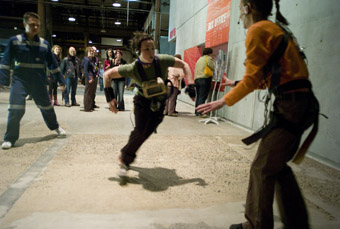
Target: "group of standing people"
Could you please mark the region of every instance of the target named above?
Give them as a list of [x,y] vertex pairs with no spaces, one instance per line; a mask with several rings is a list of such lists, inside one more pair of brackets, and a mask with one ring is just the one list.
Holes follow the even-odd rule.
[[[78,82],[78,79],[81,78],[81,63],[80,59],[76,55],[76,50],[73,46],[69,47],[68,54],[65,58],[62,58],[62,49],[59,45],[55,45],[52,47],[52,51],[60,69],[62,74],[64,77],[66,83],[65,87],[65,91],[62,92],[62,99],[64,102],[66,107],[77,106],[81,106],[76,101],[76,94]],[[48,70],[48,81],[49,95],[51,103],[55,106],[60,106],[60,103],[58,102],[57,89],[58,86],[52,74]],[[70,93],[71,95],[71,104],[70,101]]]

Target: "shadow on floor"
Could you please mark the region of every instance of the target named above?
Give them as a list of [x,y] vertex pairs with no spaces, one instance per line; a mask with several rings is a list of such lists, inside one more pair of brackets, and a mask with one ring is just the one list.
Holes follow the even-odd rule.
[[177,186],[196,182],[200,186],[205,186],[208,184],[204,180],[200,178],[184,179],[177,175],[174,169],[169,169],[160,167],[152,168],[143,168],[131,166],[130,170],[139,172],[138,177],[128,177],[123,179],[115,177],[107,178],[111,181],[115,181],[120,183],[120,185],[127,185],[128,183],[133,184],[138,184],[143,185],[144,189],[154,192],[164,191],[173,186]]
[[58,135],[56,134],[52,134],[42,137],[23,138],[19,139],[15,142],[15,147],[20,147],[26,144],[32,143],[36,143],[40,142],[49,141],[58,137],[59,138],[63,138],[61,137],[56,136]]

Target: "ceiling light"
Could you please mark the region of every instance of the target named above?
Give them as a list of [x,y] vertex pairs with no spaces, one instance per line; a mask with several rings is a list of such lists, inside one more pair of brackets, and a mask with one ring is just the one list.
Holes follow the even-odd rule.
[[88,43],[92,44],[93,43],[92,40],[88,40],[90,41]]
[[60,0],[50,0],[53,2],[58,2]]
[[103,30],[102,28],[100,32],[102,33],[106,33],[106,31],[103,27]]
[[76,21],[77,20],[73,17],[69,17],[68,20],[72,22]]
[[15,27],[14,26],[14,30],[17,30],[19,28]]
[[116,25],[120,25],[122,23],[118,21],[115,22]]
[[53,34],[52,37],[56,37],[56,34]]
[[121,42],[123,40],[120,39],[116,39],[117,42]]
[[112,6],[117,7],[121,7],[121,4],[117,2],[116,2],[112,4]]

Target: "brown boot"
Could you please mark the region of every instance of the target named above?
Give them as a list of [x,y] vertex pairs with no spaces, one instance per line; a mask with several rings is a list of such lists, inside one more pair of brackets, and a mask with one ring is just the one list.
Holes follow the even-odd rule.
[[54,95],[54,105],[56,106],[60,106],[60,104],[58,102],[57,95]]

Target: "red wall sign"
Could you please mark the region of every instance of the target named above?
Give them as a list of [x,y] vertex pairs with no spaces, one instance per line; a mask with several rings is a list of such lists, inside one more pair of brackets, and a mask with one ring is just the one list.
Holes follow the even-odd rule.
[[194,77],[195,65],[197,61],[200,57],[202,52],[202,47],[198,47],[196,46],[185,50],[184,53],[184,62],[186,62],[189,66],[192,73],[193,79]]
[[220,44],[228,42],[229,36],[230,9],[231,7],[231,0],[208,0],[207,19],[206,32],[206,36],[205,47],[213,47]]

